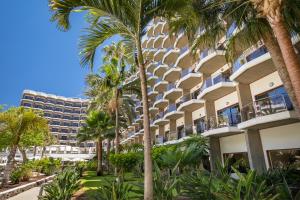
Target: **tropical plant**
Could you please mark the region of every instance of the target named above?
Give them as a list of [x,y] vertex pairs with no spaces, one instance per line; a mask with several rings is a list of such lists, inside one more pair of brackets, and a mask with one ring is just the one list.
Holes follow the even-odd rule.
[[97,169],[97,175],[100,176],[103,174],[102,163],[102,158],[103,148],[102,143],[104,138],[105,139],[106,135],[110,135],[114,131],[113,122],[110,117],[106,112],[100,111],[91,111],[88,115],[86,121],[86,126],[85,126],[81,129],[79,134],[76,136],[78,137],[80,141],[92,140],[93,139],[97,141],[98,148],[97,149],[97,162],[98,160]]
[[124,175],[124,172],[131,171],[139,162],[139,161],[142,157],[143,156],[139,153],[133,152],[127,152],[129,153],[124,153],[114,154],[110,155],[110,158],[109,158],[112,164],[113,165],[117,168],[119,169],[120,174],[123,179]]
[[79,174],[75,171],[77,170],[67,168],[62,172],[56,176],[52,182],[44,187],[45,194],[40,198],[43,200],[70,200],[73,195],[80,187]]
[[299,23],[300,15],[299,11],[300,7],[300,0],[288,0],[284,1],[280,0],[248,0],[248,2],[252,3],[259,14],[258,17],[263,17],[267,20],[275,35],[279,45],[280,49],[292,83],[293,88],[294,88],[298,104],[300,106],[300,61],[292,43],[291,36],[291,30],[296,30],[296,32],[299,32]]
[[126,1],[112,0],[86,0],[82,1],[64,0],[50,0],[50,7],[53,12],[52,20],[57,22],[59,27],[67,31],[70,27],[69,15],[73,12],[82,11],[86,11],[91,25],[86,36],[82,37],[80,46],[81,52],[81,64],[93,66],[93,64],[97,49],[101,44],[108,39],[118,35],[125,43],[126,49],[131,49],[131,53],[134,55],[139,71],[141,85],[142,99],[143,104],[144,136],[145,145],[144,150],[145,179],[144,183],[145,187],[144,199],[153,199],[153,190],[151,150],[151,139],[149,119],[149,109],[147,93],[147,83],[145,69],[148,59],[143,57],[141,42],[143,36],[146,32],[147,27],[151,20],[156,17],[157,11],[163,1],[141,0],[130,0]]
[[10,151],[7,159],[7,163],[5,167],[2,182],[2,186],[6,185],[10,176],[11,171],[14,166],[14,162],[13,162],[17,149],[22,137],[27,134],[34,132],[48,129],[48,124],[47,120],[42,117],[40,113],[31,109],[26,109],[22,107],[18,107],[16,108],[11,108],[4,112],[0,113],[0,124],[3,124],[1,131],[0,143],[8,147]]
[[[258,13],[250,3],[248,0],[244,1],[234,0],[218,0],[208,1],[202,0],[198,1],[192,0],[179,0],[182,4],[172,4],[178,0],[169,0],[168,8],[161,14],[168,18],[171,32],[177,32],[183,29],[189,38],[191,49],[195,52],[199,49],[215,48],[216,46],[232,24],[237,25],[237,31],[229,37],[227,39],[223,48],[225,48],[228,61],[233,62],[240,54],[241,49],[256,45],[260,42],[264,42],[264,43],[271,55],[276,69],[277,70],[287,92],[297,112],[300,113],[297,90],[294,90],[294,84],[291,80],[284,58],[276,38],[273,33],[272,29],[265,18],[257,18]],[[288,11],[285,11],[286,18],[288,20],[289,29],[299,33],[298,28],[295,23],[295,18],[291,17],[288,17]],[[292,9],[291,15],[296,16],[294,9]]]
[[101,200],[137,200],[142,199],[142,189],[140,186],[136,185],[129,184],[122,181],[106,180],[104,180],[103,185],[98,188],[97,192],[94,196],[94,199]]

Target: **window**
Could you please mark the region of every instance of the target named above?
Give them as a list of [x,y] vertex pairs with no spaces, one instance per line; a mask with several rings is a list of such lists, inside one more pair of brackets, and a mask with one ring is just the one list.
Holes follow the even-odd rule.
[[194,125],[196,126],[196,130],[197,134],[200,134],[204,132],[205,130],[205,119],[203,116],[202,118],[195,120],[194,121]]
[[239,105],[234,105],[221,110],[217,111],[218,115],[218,121],[219,125],[221,125],[223,124],[227,126],[234,126],[241,122],[240,115]]
[[293,106],[284,87],[282,86],[277,88],[276,88],[267,92],[257,95],[255,97],[256,100],[267,99],[269,99],[271,104],[279,104],[282,103],[278,101],[282,101],[286,106],[287,110],[292,110],[293,108]]
[[238,171],[242,173],[246,173],[250,168],[249,164],[248,153],[246,152],[238,152],[236,153],[227,153],[223,154],[224,162],[228,161],[228,172],[233,173],[232,167],[233,167],[238,170]]
[[295,166],[296,167],[300,170],[300,149],[281,149],[277,150],[271,150],[267,151],[268,158],[269,162],[271,168],[286,168],[291,166]]

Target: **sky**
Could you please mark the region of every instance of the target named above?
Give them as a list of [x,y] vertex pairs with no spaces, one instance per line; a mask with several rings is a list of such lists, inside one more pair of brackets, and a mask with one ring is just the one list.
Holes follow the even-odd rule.
[[[91,71],[87,68],[82,68],[79,63],[78,46],[79,36],[84,33],[83,27],[87,27],[82,15],[77,13],[72,15],[71,20],[72,27],[70,31],[66,32],[62,32],[57,29],[56,24],[50,21],[51,14],[48,7],[48,0],[22,0],[16,1],[2,0],[1,5],[2,9],[0,15],[0,21],[1,25],[0,32],[0,67],[1,71],[0,84],[0,105],[15,106],[19,106],[21,96],[24,89],[28,89],[69,97],[79,97],[84,98],[83,94],[85,86],[84,79],[85,75]],[[99,55],[97,60],[101,60],[101,55]]]

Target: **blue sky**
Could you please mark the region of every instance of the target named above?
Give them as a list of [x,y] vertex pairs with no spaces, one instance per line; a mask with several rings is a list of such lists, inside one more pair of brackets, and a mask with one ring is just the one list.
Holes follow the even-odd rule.
[[0,38],[1,43],[0,50],[0,67],[1,71],[0,86],[0,105],[5,104],[9,106],[18,106],[20,101],[21,94],[24,89],[30,89],[70,97],[83,97],[85,75],[91,71],[88,69],[84,69],[79,65],[78,46],[79,36],[83,33],[82,28],[86,26],[82,16],[78,14],[72,15],[72,27],[70,31],[66,32],[62,32],[57,29],[55,24],[49,21],[51,14],[48,7],[48,0],[22,0],[18,1],[5,1],[1,2],[2,9],[0,15],[0,21],[1,25]]

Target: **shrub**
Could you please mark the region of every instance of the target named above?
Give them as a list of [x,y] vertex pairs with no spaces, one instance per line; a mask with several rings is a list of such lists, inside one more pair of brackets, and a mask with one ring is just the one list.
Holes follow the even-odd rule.
[[87,166],[87,163],[83,161],[79,162],[78,161],[75,165],[75,168],[78,173],[81,178],[83,174],[83,173]]
[[68,168],[64,169],[61,173],[57,175],[53,182],[48,185],[46,185],[44,189],[45,191],[45,195],[40,198],[43,200],[69,200],[78,189],[80,188],[79,175],[76,170]]
[[112,164],[113,165],[118,168],[119,168],[121,173],[123,174],[124,172],[132,170],[139,162],[139,161],[142,157],[143,156],[139,153],[135,152],[130,152],[126,153],[114,154],[110,155],[110,160]]
[[97,161],[95,160],[91,160],[87,162],[86,165],[86,170],[91,171],[96,171],[97,167]]
[[43,173],[47,175],[52,175],[57,172],[58,172],[61,167],[61,160],[59,159],[54,159],[50,157],[51,158],[45,158],[38,160],[36,160],[36,163],[35,163],[37,171]]
[[17,184],[21,181],[22,177],[22,170],[20,168],[16,168],[18,169],[13,170],[10,175],[10,179],[12,184]]
[[104,180],[104,181],[101,186],[97,189],[97,191],[94,196],[93,199],[100,200],[137,200],[142,199],[143,193],[142,187],[141,187],[137,185],[134,188],[132,184],[129,184],[125,183],[122,181],[118,181]]

